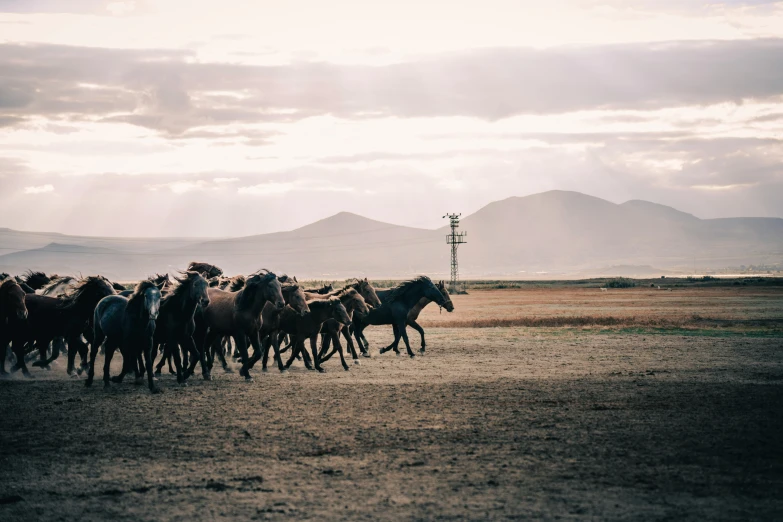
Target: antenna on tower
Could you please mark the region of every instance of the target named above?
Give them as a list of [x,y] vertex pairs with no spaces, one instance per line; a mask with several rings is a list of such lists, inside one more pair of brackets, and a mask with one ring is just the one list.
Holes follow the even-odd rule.
[[457,251],[459,245],[467,243],[464,239],[468,233],[464,232],[457,232],[461,215],[461,214],[447,214],[442,217],[450,220],[451,233],[447,235],[447,244],[451,245],[451,269],[450,292],[454,293],[458,293],[458,285],[459,275]]

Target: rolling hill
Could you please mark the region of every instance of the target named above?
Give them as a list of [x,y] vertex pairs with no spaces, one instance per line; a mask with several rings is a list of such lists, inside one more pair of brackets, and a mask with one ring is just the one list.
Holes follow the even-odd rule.
[[[540,272],[560,276],[606,272],[616,266],[629,273],[702,269],[713,269],[744,264],[773,264],[783,262],[783,218],[736,218],[703,220],[667,206],[639,200],[618,204],[576,192],[552,191],[524,197],[513,197],[489,204],[462,220],[462,230],[468,231],[467,244],[459,248],[462,274],[467,277],[528,277]],[[448,276],[449,250],[444,241],[448,228],[429,230],[388,224],[346,212],[342,212],[295,230],[237,238],[215,239],[170,238],[154,239],[99,238],[23,232],[0,228],[0,270],[16,274],[29,268],[62,273],[101,273],[115,279],[136,279],[155,272],[173,271],[196,259],[215,263],[229,274],[252,272],[262,267],[307,278],[336,279],[355,276],[400,278],[423,272],[442,279]]]

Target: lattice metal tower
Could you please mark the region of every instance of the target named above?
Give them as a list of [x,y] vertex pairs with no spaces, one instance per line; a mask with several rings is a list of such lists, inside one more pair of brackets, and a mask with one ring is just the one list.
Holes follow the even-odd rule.
[[459,273],[457,251],[459,245],[467,243],[464,239],[468,233],[464,232],[456,232],[459,227],[459,222],[461,214],[447,214],[442,217],[450,220],[451,233],[447,235],[447,244],[451,245],[451,271],[450,292],[458,292],[458,287]]

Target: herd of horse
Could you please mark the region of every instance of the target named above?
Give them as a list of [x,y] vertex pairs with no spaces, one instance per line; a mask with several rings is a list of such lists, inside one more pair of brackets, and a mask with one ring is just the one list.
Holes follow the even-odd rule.
[[[101,276],[79,278],[59,276],[30,271],[22,276],[0,275],[0,375],[6,375],[6,361],[11,362],[10,372],[19,370],[27,377],[32,377],[26,363],[36,358],[32,365],[48,369],[61,352],[66,353],[68,375],[87,373],[86,386],[93,384],[97,355],[102,349],[104,357],[103,376],[104,388],[120,382],[131,371],[140,384],[146,376],[149,389],[154,393],[161,391],[156,382],[165,364],[183,386],[200,365],[203,378],[210,381],[216,356],[225,372],[232,371],[226,357],[235,356],[241,365],[240,375],[250,381],[253,367],[260,359],[266,372],[271,348],[279,371],[284,372],[297,360],[302,360],[307,369],[323,372],[322,364],[338,353],[343,369],[349,370],[341,340],[345,340],[348,352],[356,365],[360,356],[371,357],[364,329],[371,325],[392,325],[394,340],[379,353],[393,351],[399,356],[398,343],[403,340],[409,356],[413,357],[406,329],[409,325],[421,334],[421,354],[426,350],[424,331],[415,319],[431,301],[450,312],[455,309],[443,280],[437,283],[422,275],[387,290],[376,290],[367,278],[348,280],[343,287],[304,288],[293,276],[277,275],[264,269],[247,276],[224,277],[222,269],[208,263],[193,262],[175,277],[157,274],[128,289]],[[112,358],[118,349],[123,357],[122,371],[116,376],[109,375]],[[75,368],[77,354],[82,364]],[[284,352],[290,351],[285,363]]]

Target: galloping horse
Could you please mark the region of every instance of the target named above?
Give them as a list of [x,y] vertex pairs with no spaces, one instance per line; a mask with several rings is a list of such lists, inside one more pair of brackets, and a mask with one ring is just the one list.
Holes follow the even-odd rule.
[[[319,358],[323,363],[330,358],[334,351],[326,357],[323,355],[328,351],[329,343],[334,343],[334,349],[339,352],[344,369],[348,370],[345,360],[341,343],[339,339],[340,333],[344,328],[344,323],[333,319],[329,319],[323,323],[321,331],[323,338],[322,346],[319,354]],[[332,293],[325,297],[335,297],[339,299],[346,309],[349,320],[351,320],[355,311],[363,315],[368,314],[369,309],[362,295],[350,285],[336,293]],[[358,364],[358,357],[351,341],[348,346],[353,360]],[[315,294],[305,294],[308,298],[315,299],[322,297]]]
[[285,305],[280,283],[274,273],[264,271],[248,278],[244,287],[238,292],[229,292],[214,288],[207,289],[210,303],[203,311],[203,324],[208,330],[205,340],[201,347],[201,353],[219,337],[232,336],[240,353],[243,365],[240,374],[248,380],[253,380],[249,373],[250,363],[247,350],[247,339],[249,338],[255,352],[260,353],[260,343],[259,334],[262,324],[261,312],[266,302],[271,302],[279,309],[283,309]]
[[[314,369],[320,372],[326,371],[321,367],[317,349],[317,339],[323,323],[331,318],[347,326],[351,325],[351,319],[339,298],[332,298],[325,300],[316,300],[308,301],[310,312],[301,317],[288,307],[281,313],[280,322],[281,332],[288,333],[291,337],[293,346],[291,355],[285,366],[286,370],[301,352],[305,360],[305,364],[309,369],[313,369],[308,363],[308,359],[304,345],[306,339],[310,340]],[[348,371],[348,367],[343,358],[343,367]]]
[[7,278],[0,285],[0,376],[7,373],[5,369],[6,351],[8,344],[12,343],[12,348],[17,360],[17,366],[27,378],[31,376],[25,364],[24,353],[23,323],[28,318],[28,312],[25,303],[25,293],[16,281],[12,278]]
[[[115,295],[104,298],[98,304],[94,313],[94,339],[90,354],[90,363],[86,386],[92,386],[95,370],[95,361],[99,346],[106,340],[104,367],[104,388],[109,388],[111,382],[120,382],[130,370],[135,370],[137,383],[143,376],[139,369],[143,363],[146,368],[149,389],[153,394],[161,391],[154,383],[152,370],[153,356],[152,351],[156,320],[158,316],[161,296],[160,289],[150,280],[139,282],[130,298]],[[123,356],[123,370],[118,376],[110,379],[110,364],[116,348],[120,348]]]
[[72,375],[76,353],[80,353],[83,368],[87,363],[87,348],[80,337],[90,323],[96,306],[100,300],[115,293],[109,281],[101,276],[91,276],[78,283],[74,291],[64,297],[52,297],[34,294],[27,294],[24,299],[29,313],[26,325],[26,337],[28,341],[36,343],[41,359],[32,365],[45,368],[60,355],[57,346],[53,347],[51,358],[47,358],[46,354],[50,343],[56,339],[64,339],[68,344],[68,373]]
[[354,319],[354,331],[358,344],[363,336],[363,329],[369,325],[384,325],[389,324],[394,327],[395,338],[393,344],[379,351],[381,354],[393,349],[399,356],[398,344],[401,337],[404,340],[408,354],[411,358],[416,357],[410,347],[406,329],[409,312],[424,298],[434,302],[439,306],[447,306],[447,300],[434,284],[428,276],[420,276],[412,280],[407,281],[386,292],[379,292],[382,303],[380,307],[372,310],[365,316],[356,315]]
[[[175,278],[177,285],[172,292],[162,299],[154,337],[156,346],[163,344],[164,348],[159,368],[169,355],[173,355],[176,368],[177,379],[178,383],[184,383],[192,374],[197,362],[202,360],[202,373],[205,380],[211,380],[209,370],[204,362],[203,353],[199,352],[193,339],[195,328],[194,316],[198,307],[205,308],[209,305],[209,299],[207,291],[208,284],[205,278],[196,272],[186,272],[182,278]],[[180,356],[180,346],[183,351],[190,354],[190,366],[183,374]]]

